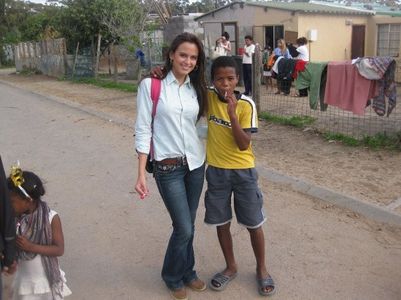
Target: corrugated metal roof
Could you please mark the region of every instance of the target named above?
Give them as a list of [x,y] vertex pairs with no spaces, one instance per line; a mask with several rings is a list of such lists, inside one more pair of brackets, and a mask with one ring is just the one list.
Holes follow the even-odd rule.
[[[393,7],[385,5],[378,3],[368,3],[370,4],[362,3],[356,3],[352,2],[349,7],[353,8],[362,9],[373,11],[374,11],[376,15],[386,15],[395,17],[397,16],[401,16],[401,9],[399,6]],[[344,5],[340,4],[336,4],[335,2],[331,2],[335,5],[344,7]]]
[[263,3],[259,2],[241,2],[237,1],[232,3],[218,9],[209,12],[195,19],[197,20],[201,19],[206,16],[231,6],[236,5],[258,6],[259,7],[277,9],[303,13],[314,14],[325,14],[348,15],[374,15],[375,13],[371,11],[361,9],[344,7],[338,7],[327,5],[314,3],[302,2],[285,2],[267,1]]

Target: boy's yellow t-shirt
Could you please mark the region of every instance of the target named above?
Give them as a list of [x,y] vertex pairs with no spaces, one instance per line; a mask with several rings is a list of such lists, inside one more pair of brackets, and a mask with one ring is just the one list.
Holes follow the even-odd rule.
[[[255,167],[255,158],[252,149],[251,143],[247,149],[241,152],[236,143],[232,132],[230,119],[227,110],[227,103],[220,100],[215,89],[212,88],[208,90],[208,112],[207,116],[208,124],[207,147],[207,163],[211,166],[227,169],[245,169]],[[256,106],[253,100],[243,95],[236,93],[238,101],[236,111],[240,125],[244,131],[257,132],[258,122]]]

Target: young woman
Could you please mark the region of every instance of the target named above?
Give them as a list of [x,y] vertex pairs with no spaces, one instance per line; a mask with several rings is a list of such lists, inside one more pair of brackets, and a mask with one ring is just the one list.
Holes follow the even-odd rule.
[[286,45],[286,43],[284,39],[281,39],[277,40],[277,46],[274,50],[273,54],[276,56],[284,56],[282,57],[289,59],[287,58],[292,58]]
[[138,113],[136,123],[136,148],[139,158],[138,176],[135,188],[141,198],[147,197],[148,187],[145,172],[147,157],[150,150],[150,142],[153,135],[154,156],[155,161],[154,176],[161,196],[172,220],[173,230],[166,252],[162,272],[162,277],[174,299],[187,299],[186,286],[196,291],[202,291],[206,289],[206,284],[198,278],[194,266],[195,262],[193,246],[194,230],[194,223],[204,180],[205,149],[197,134],[196,123],[206,110],[207,102],[207,92],[204,71],[205,56],[202,43],[196,36],[188,33],[184,33],[177,36],[170,46],[164,70],[164,78],[161,83],[161,91],[155,117],[153,123],[153,133],[151,127],[152,120],[151,79],[147,78],[142,81],[139,88],[137,102]]

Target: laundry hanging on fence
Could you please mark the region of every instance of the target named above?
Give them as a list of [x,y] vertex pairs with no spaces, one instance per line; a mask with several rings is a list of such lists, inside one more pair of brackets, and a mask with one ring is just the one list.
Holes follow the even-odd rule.
[[295,66],[297,61],[293,59],[289,59],[283,58],[278,61],[278,68],[277,79],[283,80],[287,80],[292,81],[292,76],[294,72]]
[[301,72],[305,71],[306,66],[308,63],[307,61],[301,60],[296,60],[296,62],[294,70],[292,76],[293,79],[297,79],[299,72]]
[[316,110],[318,107],[318,99],[320,103],[320,107],[321,111],[325,111],[327,108],[327,104],[324,103],[324,95],[326,83],[327,66],[328,62],[309,62],[306,66],[304,71],[298,73],[298,77],[295,81],[295,86],[297,90],[301,90],[307,88],[309,89],[309,96],[310,108]]
[[397,95],[395,79],[396,62],[393,57],[366,57],[364,58],[359,58],[353,62],[356,66],[360,74],[364,77],[371,80],[378,80],[378,95],[372,99],[372,106],[375,112],[380,116],[384,116],[386,113],[386,97],[388,98],[387,111],[387,117],[389,116],[396,105]]
[[324,101],[325,103],[342,109],[347,111],[351,111],[358,115],[363,115],[365,111],[368,101],[378,95],[377,82],[376,80],[370,80],[360,75],[357,68],[349,61],[344,62],[329,62],[327,69],[327,78]]

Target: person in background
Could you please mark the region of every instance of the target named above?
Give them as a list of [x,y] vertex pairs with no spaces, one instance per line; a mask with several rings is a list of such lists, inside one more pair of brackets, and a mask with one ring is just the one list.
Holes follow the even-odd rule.
[[[1,272],[7,275],[11,275],[15,272],[16,268],[16,246],[15,242],[16,234],[14,215],[11,204],[7,186],[7,181],[2,161],[0,156],[0,254]],[[2,299],[2,286],[1,273],[0,276],[0,300]]]
[[231,54],[231,44],[229,40],[229,34],[226,32],[224,32],[223,35],[216,40],[216,46],[215,50],[216,50],[218,56],[227,56]]
[[270,46],[266,46],[264,49],[262,58],[263,68],[263,75],[265,79],[266,90],[269,91],[269,85],[273,91],[272,71],[271,70],[271,68],[273,66],[269,65],[269,63],[270,59],[269,59],[272,54],[272,49]]
[[277,46],[274,50],[274,55],[279,57],[282,56],[285,58],[292,58],[292,57],[286,45],[286,43],[284,39],[279,39],[277,42]]
[[[305,37],[301,37],[296,40],[297,47],[296,50],[298,53],[298,55],[295,59],[304,61],[309,62],[309,51],[307,45],[308,41]],[[301,89],[293,96],[298,97],[307,97],[308,95],[308,90],[306,89]]]
[[245,41],[244,50],[242,63],[243,69],[243,77],[245,88],[245,90],[244,95],[249,96],[252,94],[252,56],[255,51],[255,45],[253,44],[253,40],[252,36],[248,35],[244,37]]
[[228,33],[226,32],[224,32],[222,36],[222,46],[225,50],[225,54],[226,56],[231,55],[231,46],[230,37]]
[[307,45],[308,41],[305,37],[301,37],[296,40],[297,47],[296,49],[298,53],[298,56],[294,58],[300,60],[301,60],[309,62],[309,51]]

